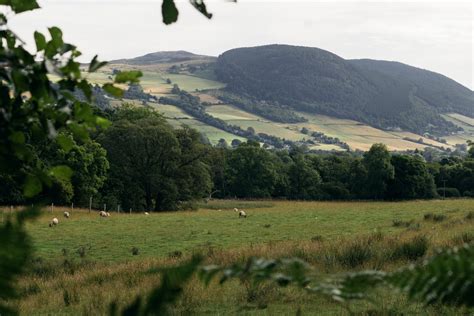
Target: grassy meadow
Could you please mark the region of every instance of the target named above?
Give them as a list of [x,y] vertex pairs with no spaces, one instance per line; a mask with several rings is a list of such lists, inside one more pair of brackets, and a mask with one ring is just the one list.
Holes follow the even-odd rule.
[[[395,202],[317,202],[261,201],[213,201],[202,205],[198,211],[192,211],[144,215],[112,212],[110,218],[100,218],[97,212],[90,213],[86,210],[73,210],[71,219],[63,219],[62,212],[68,208],[55,207],[53,213],[47,208],[36,221],[27,224],[27,229],[34,242],[35,254],[27,274],[18,283],[22,300],[8,303],[19,307],[21,314],[106,314],[110,303],[116,300],[121,307],[131,302],[136,295],[144,295],[159,282],[159,276],[146,273],[153,267],[176,264],[196,253],[204,254],[206,263],[225,265],[244,261],[253,255],[271,258],[300,257],[314,266],[313,276],[321,279],[343,272],[365,269],[393,270],[414,262],[418,262],[434,253],[436,249],[474,241],[474,199]],[[257,287],[235,281],[220,285],[213,283],[207,288],[197,279],[191,279],[174,310],[175,314],[197,314],[294,315],[299,308],[303,315],[346,315],[352,312],[358,315],[436,314],[465,315],[473,311],[437,306],[426,308],[419,304],[407,301],[403,294],[394,294],[385,288],[373,292],[374,303],[367,301],[343,304],[291,287],[283,289],[266,283]],[[240,218],[231,210],[235,207],[243,209],[249,214],[247,218]],[[50,228],[48,223],[54,216],[60,219],[59,226]],[[2,210],[2,221],[10,212],[8,208]]]

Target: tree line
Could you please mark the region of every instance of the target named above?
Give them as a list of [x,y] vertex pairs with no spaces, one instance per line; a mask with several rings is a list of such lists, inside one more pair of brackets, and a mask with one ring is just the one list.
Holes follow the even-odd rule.
[[[101,112],[111,123],[110,127],[94,132],[89,140],[75,140],[67,131],[60,131],[60,138],[29,142],[42,166],[66,165],[75,171],[70,181],[63,181],[59,178],[53,178],[51,186],[33,198],[24,198],[21,179],[27,171],[20,168],[15,174],[0,174],[0,204],[14,204],[37,203],[46,201],[88,207],[91,196],[95,207],[102,208],[103,204],[114,209],[119,206],[123,210],[144,211],[162,211],[194,208],[194,202],[211,197],[219,198],[268,198],[310,200],[334,200],[367,199],[382,200],[423,199],[447,197],[474,196],[474,147],[471,142],[467,157],[445,157],[438,161],[426,162],[422,155],[417,153],[408,154],[390,153],[384,144],[375,144],[363,155],[348,152],[319,154],[308,152],[304,146],[294,146],[288,150],[271,150],[263,148],[257,141],[234,142],[232,148],[223,143],[213,148],[197,131],[185,126],[175,129],[158,113],[146,107],[134,107],[126,104],[120,108]],[[66,140],[70,147],[65,149],[58,143]]]

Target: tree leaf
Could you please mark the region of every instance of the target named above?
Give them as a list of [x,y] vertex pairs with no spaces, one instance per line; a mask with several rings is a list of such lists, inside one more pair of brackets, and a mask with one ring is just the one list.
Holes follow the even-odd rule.
[[107,62],[99,62],[97,59],[98,55],[95,55],[89,65],[88,73],[89,72],[94,72],[101,68],[107,64]]
[[108,93],[113,96],[117,98],[121,98],[123,95],[124,91],[110,83],[105,83],[102,88]]
[[68,135],[64,134],[59,134],[56,139],[58,143],[64,151],[69,152],[72,148],[74,144],[74,142],[72,138]]
[[112,123],[108,120],[102,117],[97,116],[96,119],[96,125],[104,129],[108,128]]
[[137,83],[139,82],[139,78],[143,75],[141,71],[122,71],[116,75],[114,82],[117,83],[128,83],[126,82],[133,83]]
[[200,12],[209,19],[213,18],[212,17],[212,13],[208,13],[207,10],[206,6],[203,0],[190,0],[190,3]]
[[28,198],[36,196],[37,194],[41,192],[42,188],[42,184],[41,182],[36,176],[32,175],[27,175],[23,190],[23,195]]
[[40,8],[36,0],[0,0],[0,5],[3,5],[10,6],[15,13],[19,13]]
[[83,92],[88,102],[90,102],[92,97],[92,90],[91,86],[87,80],[81,80],[77,85],[79,89]]
[[23,144],[25,141],[25,135],[22,133],[24,132],[16,131],[9,136],[9,138],[13,143],[18,144]]
[[56,166],[51,168],[49,172],[51,176],[57,179],[65,181],[69,181],[73,173],[72,169],[70,167],[63,165],[59,165],[61,166]]
[[54,46],[54,47],[56,50],[62,47],[64,43],[62,37],[62,31],[57,27],[51,27],[47,29],[49,30],[51,37],[51,41]]
[[46,47],[46,39],[44,35],[42,33],[35,31],[34,33],[34,37],[36,45],[37,51],[41,51],[45,49]]
[[174,0],[163,0],[162,5],[162,13],[163,23],[167,25],[171,24],[177,21],[179,13],[174,2]]

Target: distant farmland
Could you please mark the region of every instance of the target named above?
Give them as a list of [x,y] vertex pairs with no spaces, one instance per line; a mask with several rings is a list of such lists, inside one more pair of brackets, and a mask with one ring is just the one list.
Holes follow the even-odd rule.
[[[275,122],[227,104],[221,104],[211,93],[207,95],[205,91],[225,88],[225,84],[214,80],[210,80],[209,70],[202,71],[195,74],[186,72],[177,74],[168,72],[169,67],[179,65],[186,67],[190,65],[199,65],[199,59],[181,63],[134,65],[110,64],[100,72],[87,75],[92,82],[103,83],[110,79],[112,69],[139,69],[143,71],[143,76],[140,83],[146,92],[158,97],[165,96],[171,96],[171,89],[175,83],[182,89],[200,97],[202,102],[207,102],[212,105],[206,107],[206,112],[211,115],[222,120],[231,125],[235,125],[245,130],[251,126],[257,133],[263,133],[296,142],[313,139],[310,135],[302,133],[300,129],[305,128],[312,132],[320,132],[329,137],[337,138],[346,143],[354,150],[367,150],[375,143],[385,143],[390,150],[407,150],[422,149],[428,146],[453,149],[455,144],[462,144],[469,140],[474,139],[474,119],[458,114],[447,114],[442,116],[447,120],[463,128],[466,132],[443,137],[448,143],[442,143],[407,131],[384,131],[353,120],[340,119],[323,115],[303,113],[297,113],[298,115],[306,118],[308,122],[292,124]],[[165,116],[172,125],[177,127],[185,124],[196,129],[207,137],[212,144],[216,144],[221,138],[230,143],[234,138],[245,142],[245,138],[237,136],[199,121],[172,105],[161,105],[150,102],[149,103]],[[310,149],[333,150],[343,150],[339,145],[316,143],[315,145],[309,145]],[[114,105],[118,105],[121,101],[113,101]],[[132,102],[136,104],[141,104],[141,102]],[[208,59],[201,62],[209,62]]]

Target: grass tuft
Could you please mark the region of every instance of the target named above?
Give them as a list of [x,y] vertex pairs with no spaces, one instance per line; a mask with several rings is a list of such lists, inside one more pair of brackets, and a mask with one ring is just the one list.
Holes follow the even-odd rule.
[[417,236],[412,239],[395,246],[390,256],[391,260],[404,260],[415,261],[420,258],[424,256],[427,252],[429,245],[428,239],[424,236]]

